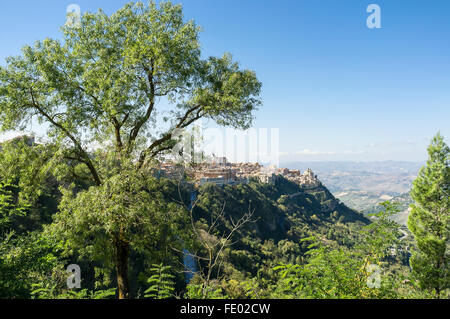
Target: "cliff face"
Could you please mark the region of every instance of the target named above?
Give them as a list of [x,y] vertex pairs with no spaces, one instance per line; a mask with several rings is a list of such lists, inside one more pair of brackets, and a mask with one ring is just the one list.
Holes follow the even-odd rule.
[[246,225],[246,232],[255,234],[258,238],[278,240],[289,238],[299,240],[296,236],[292,237],[290,230],[295,227],[314,228],[328,227],[335,223],[359,223],[366,224],[370,221],[359,213],[347,207],[332,195],[325,186],[320,183],[314,186],[305,186],[279,176],[273,183],[262,183],[256,180],[248,183],[235,186],[218,186],[210,184],[203,185],[198,192],[202,194],[196,210],[196,217],[207,220],[225,205],[224,212],[224,224],[227,225],[227,219],[231,217],[235,220],[250,210],[253,214],[253,218],[256,222]]
[[[280,261],[291,263],[300,263],[303,255],[308,249],[308,243],[301,240],[313,236],[333,245],[346,245],[350,246],[359,238],[356,231],[360,226],[371,222],[361,214],[347,207],[334,197],[321,183],[314,187],[305,187],[283,177],[279,177],[272,183],[264,183],[255,178],[246,184],[218,186],[208,183],[200,187],[197,205],[194,210],[194,218],[209,226],[215,218],[219,218],[216,228],[212,233],[218,236],[229,232],[232,228],[231,220],[237,221],[243,214],[249,211],[253,212],[252,221],[234,233],[232,240],[233,244],[226,253],[224,271],[237,272],[248,275],[255,276],[263,269],[269,272]],[[223,217],[219,215],[223,207]]]

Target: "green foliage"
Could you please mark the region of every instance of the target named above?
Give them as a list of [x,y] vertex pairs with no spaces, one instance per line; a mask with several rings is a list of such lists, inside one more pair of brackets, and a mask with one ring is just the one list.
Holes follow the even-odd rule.
[[[365,227],[360,232],[362,240],[351,249],[342,246],[337,248],[325,245],[315,237],[304,238],[301,242],[311,242],[306,253],[307,258],[305,262],[300,264],[289,264],[281,263],[273,269],[279,273],[278,281],[272,293],[272,297],[277,298],[396,298],[401,284],[399,276],[395,277],[391,272],[389,266],[389,259],[391,248],[396,247],[398,234],[397,232],[398,226],[388,218],[397,212],[396,205],[386,202],[381,205],[385,208],[380,213],[374,214],[374,221]],[[375,269],[380,269],[380,273],[373,273]],[[378,279],[373,275],[380,275]]]
[[37,233],[22,234],[18,235],[17,230],[17,226],[13,222],[19,217],[25,217],[30,208],[29,201],[21,200],[20,195],[24,185],[19,183],[22,187],[17,186],[18,176],[12,176],[4,171],[6,158],[11,159],[13,158],[9,145],[5,145],[5,150],[0,153],[0,168],[4,173],[0,182],[0,298],[6,298],[29,297],[29,288],[32,283],[49,277],[49,272],[60,266],[54,254],[55,250],[55,246]]
[[187,215],[185,209],[176,203],[167,201],[164,192],[167,188],[163,180],[157,180],[140,172],[130,169],[122,173],[111,177],[100,186],[94,186],[75,195],[69,190],[62,190],[63,194],[59,212],[55,214],[53,223],[44,227],[47,235],[65,243],[66,255],[75,252],[94,261],[99,261],[106,268],[112,268],[117,254],[115,243],[119,239],[127,244],[132,251],[154,257],[157,251],[164,251],[171,245],[175,247],[180,246],[182,237],[189,243],[188,233],[179,231],[187,222]]
[[450,228],[450,148],[446,145],[442,136],[438,133],[433,139],[428,149],[428,158],[427,165],[420,170],[419,175],[413,183],[411,195],[415,203],[411,205],[412,210],[408,219],[408,228],[413,234],[417,243],[417,249],[413,253],[411,260],[411,265],[415,279],[419,282],[421,288],[435,292],[438,298],[450,288],[450,269],[449,256]]
[[14,216],[23,216],[26,214],[25,207],[19,205],[19,206],[15,204],[13,189],[17,188],[16,186],[10,183],[4,181],[0,181],[0,239],[3,239],[7,230],[11,223],[11,218]]
[[58,258],[59,245],[51,241],[39,233],[34,232],[16,237],[11,234],[2,242],[0,242],[0,298],[26,298],[30,297],[31,285],[43,282],[51,283],[58,287],[65,279],[62,263]]
[[163,299],[172,298],[174,293],[174,276],[169,273],[171,268],[170,266],[163,266],[163,264],[156,265],[156,263],[150,270],[153,274],[147,281],[150,286],[145,292],[145,297],[153,299]]
[[261,286],[260,279],[256,278],[252,278],[246,280],[240,281],[235,279],[231,279],[226,282],[222,284],[224,288],[224,292],[229,298],[234,299],[260,299],[266,296],[266,294],[263,290]]
[[366,253],[369,258],[374,262],[379,262],[384,259],[390,254],[389,250],[394,248],[398,245],[399,230],[399,225],[391,219],[392,217],[399,212],[398,205],[397,203],[392,203],[388,201],[378,204],[383,208],[378,213],[374,213],[369,215],[373,218],[373,222],[370,224],[364,227],[364,239],[363,244],[359,248]]
[[190,299],[227,299],[227,297],[224,293],[222,287],[216,282],[212,282],[208,285],[204,283],[195,283],[195,281],[188,284],[186,288],[187,290],[183,298]]
[[65,290],[61,293],[56,285],[38,283],[40,284],[33,284],[32,287],[34,289],[31,293],[33,299],[109,299],[117,293],[115,288],[104,290],[89,291],[88,289],[72,290]]

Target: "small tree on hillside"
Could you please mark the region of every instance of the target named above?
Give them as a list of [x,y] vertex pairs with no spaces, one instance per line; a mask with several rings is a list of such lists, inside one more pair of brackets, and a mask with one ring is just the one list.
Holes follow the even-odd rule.
[[423,289],[434,291],[437,298],[441,297],[442,292],[449,288],[450,281],[449,262],[450,216],[450,149],[446,144],[443,137],[438,133],[433,139],[428,149],[429,158],[426,166],[422,167],[417,178],[414,182],[411,194],[415,203],[411,205],[412,209],[408,219],[408,227],[413,234],[417,243],[417,251],[413,252],[411,263],[413,274]]

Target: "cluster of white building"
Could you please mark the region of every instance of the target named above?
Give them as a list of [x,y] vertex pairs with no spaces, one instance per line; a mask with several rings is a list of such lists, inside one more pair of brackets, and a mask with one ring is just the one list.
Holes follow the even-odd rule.
[[[208,183],[213,183],[217,185],[233,185],[246,183],[252,178],[258,179],[264,183],[273,183],[281,176],[300,185],[310,188],[319,187],[321,183],[311,169],[307,169],[303,174],[298,170],[292,170],[285,168],[269,167],[265,167],[257,163],[229,163],[225,157],[215,157],[208,163],[201,163],[194,166],[185,168],[184,175],[200,185]],[[161,176],[168,177],[178,177],[182,178],[181,174],[173,164],[163,164],[160,170],[164,172]]]

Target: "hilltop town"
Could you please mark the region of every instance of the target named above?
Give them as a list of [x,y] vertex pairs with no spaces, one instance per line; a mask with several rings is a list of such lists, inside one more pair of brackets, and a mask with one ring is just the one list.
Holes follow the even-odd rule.
[[184,174],[191,180],[200,185],[207,183],[212,183],[218,185],[234,185],[246,183],[251,179],[255,178],[264,183],[274,183],[279,176],[296,183],[306,189],[310,189],[318,187],[322,185],[312,170],[308,169],[302,173],[298,169],[278,168],[273,166],[267,167],[263,166],[258,163],[229,163],[225,157],[213,157],[211,161],[203,163],[192,165],[185,167],[181,167],[169,162],[163,163],[158,170],[159,177],[176,178],[180,178]]

